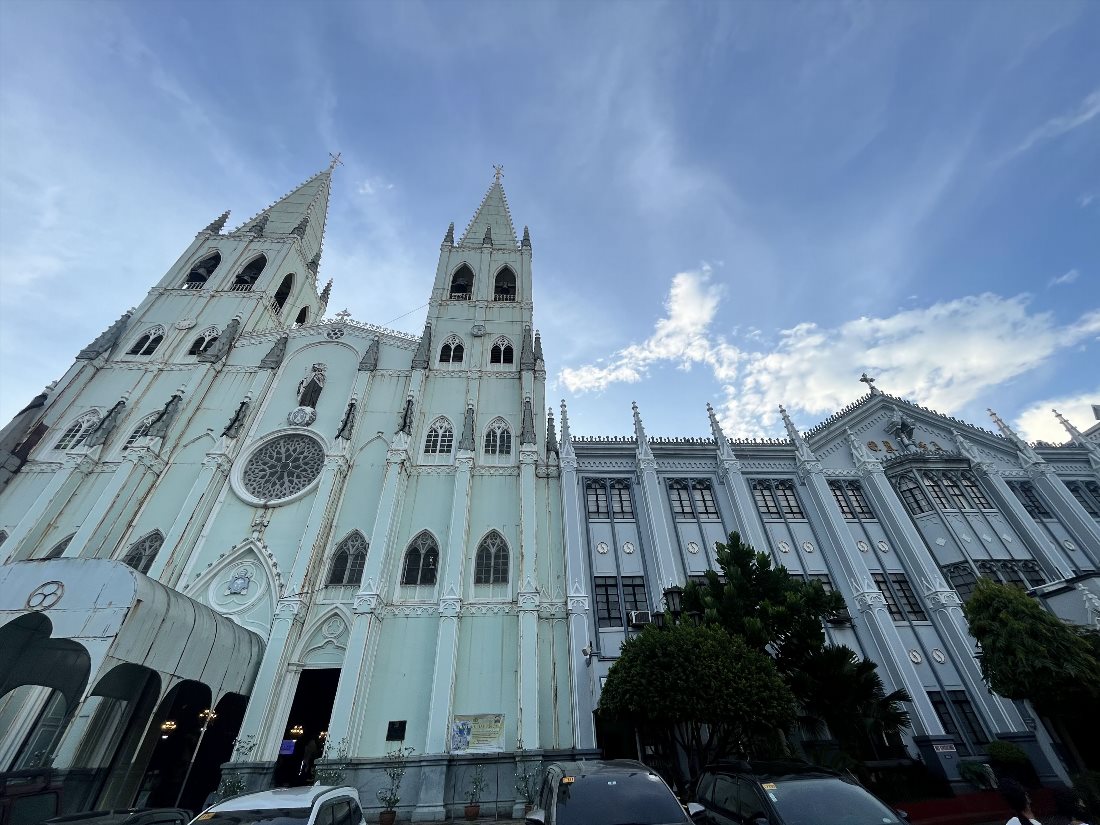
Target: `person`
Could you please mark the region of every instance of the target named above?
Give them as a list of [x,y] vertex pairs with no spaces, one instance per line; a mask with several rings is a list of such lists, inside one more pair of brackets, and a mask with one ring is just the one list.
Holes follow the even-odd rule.
[[1001,794],[1010,807],[1014,811],[1014,815],[1007,821],[1005,825],[1042,825],[1035,818],[1031,806],[1031,800],[1024,786],[1014,780],[1006,778],[1001,781],[1000,786]]
[[1055,791],[1055,802],[1058,815],[1069,825],[1088,825],[1084,818],[1089,815],[1084,801],[1078,793],[1070,788],[1060,788]]

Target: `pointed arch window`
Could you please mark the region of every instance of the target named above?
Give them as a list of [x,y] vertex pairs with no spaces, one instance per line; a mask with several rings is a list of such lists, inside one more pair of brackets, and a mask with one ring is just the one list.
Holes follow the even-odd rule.
[[62,450],[73,449],[80,446],[100,422],[100,414],[95,410],[85,413],[67,427],[55,445],[53,449]]
[[300,310],[295,319],[293,326],[298,327],[306,325],[309,320],[309,307],[304,305]]
[[289,296],[293,288],[294,280],[294,274],[292,273],[285,276],[277,290],[272,301],[271,307],[274,314],[279,315]]
[[203,258],[191,268],[184,284],[184,288],[189,289],[201,289],[220,264],[221,260],[220,253],[216,251],[211,254]]
[[154,530],[132,544],[122,560],[127,565],[143,574],[148,572],[164,542],[164,535],[158,530]]
[[436,579],[439,553],[437,544],[433,536],[427,531],[423,531],[416,536],[406,552],[402,571],[401,584],[410,586],[435,585]]
[[327,584],[331,586],[360,585],[364,569],[368,547],[368,542],[362,533],[354,529],[350,534],[343,539],[337,547],[330,567]]
[[717,518],[719,514],[716,503],[711,482],[705,480],[695,480],[692,484],[692,496],[695,506],[697,515],[701,518]]
[[215,326],[211,326],[200,334],[192,343],[188,351],[188,355],[196,356],[211,349],[217,341],[220,335],[220,330]]
[[606,483],[604,479],[589,479],[585,484],[586,509],[589,518],[606,519],[610,517]]
[[138,440],[147,436],[150,429],[157,418],[159,414],[152,414],[141,421],[134,429],[127,438],[123,446],[123,451],[131,449],[135,445]]
[[957,509],[973,509],[970,503],[967,499],[958,483],[953,475],[949,473],[942,473],[940,479],[943,486],[955,503]]
[[471,296],[474,277],[473,272],[468,265],[462,264],[452,277],[450,288],[450,300],[469,300]]
[[61,558],[75,535],[75,532],[65,537],[58,542],[54,546],[44,557],[44,558],[49,560]]
[[143,356],[152,355],[163,341],[165,331],[163,327],[159,326],[155,326],[142,334],[126,353],[129,355],[136,355]]
[[936,478],[929,472],[924,472],[921,476],[923,482],[932,500],[941,510],[956,509],[952,503],[937,482]]
[[610,486],[611,509],[615,519],[633,519],[634,515],[631,496],[631,484],[629,480],[621,478],[611,479]]
[[514,349],[512,343],[508,338],[501,336],[494,343],[491,349],[490,364],[514,364]]
[[912,515],[919,515],[931,511],[931,507],[921,489],[911,475],[904,475],[897,478],[896,486],[899,496],[906,507]]
[[440,417],[433,422],[429,429],[425,439],[424,453],[430,455],[448,455],[452,452],[453,444],[453,427],[446,418]]
[[517,298],[517,291],[516,287],[517,281],[514,271],[510,267],[506,266],[496,273],[494,284],[494,301],[514,302]]
[[502,418],[498,417],[491,421],[485,434],[484,443],[484,451],[487,456],[510,456],[512,449],[512,434],[509,424]]
[[464,356],[464,347],[460,338],[452,333],[445,341],[440,350],[439,361],[440,364],[458,364],[463,362]]
[[960,475],[959,479],[962,486],[969,494],[975,505],[980,509],[993,509],[992,505],[971,473],[963,471]]
[[261,254],[248,263],[237,275],[231,288],[234,291],[250,291],[252,287],[263,271],[266,266],[267,262],[266,256]]
[[509,579],[509,552],[507,544],[502,535],[493,529],[481,542],[476,551],[474,584],[507,584]]

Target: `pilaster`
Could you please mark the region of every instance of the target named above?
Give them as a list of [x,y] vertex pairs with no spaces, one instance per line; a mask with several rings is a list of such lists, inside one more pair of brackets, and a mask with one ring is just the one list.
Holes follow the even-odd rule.
[[540,598],[536,586],[536,515],[535,482],[537,451],[533,445],[521,445],[520,453],[521,547],[519,573],[520,588],[517,597],[519,614],[518,655],[519,666],[517,675],[519,718],[518,735],[525,749],[539,748],[538,667],[538,610]]
[[79,485],[96,465],[96,460],[88,453],[74,452],[66,455],[60,467],[56,470],[48,483],[12,530],[5,544],[9,549],[6,561],[21,560],[29,558],[41,540],[48,526],[58,514]]

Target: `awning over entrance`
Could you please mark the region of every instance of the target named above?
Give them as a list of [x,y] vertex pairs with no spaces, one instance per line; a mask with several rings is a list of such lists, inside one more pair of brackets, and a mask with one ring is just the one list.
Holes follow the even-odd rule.
[[[47,620],[27,624],[27,632],[0,634],[0,694],[21,684],[46,684],[61,690],[71,700],[81,701],[101,677],[120,664],[138,664],[159,673],[163,690],[185,679],[207,684],[215,702],[225,693],[249,694],[265,647],[260,637],[200,603],[153,580],[117,560],[66,558],[46,561],[31,560],[0,566],[0,629],[19,618],[35,615]],[[36,659],[47,664],[52,658],[60,667],[77,652],[76,644],[86,649],[90,662],[79,687],[71,681],[72,668],[64,668],[70,676],[54,686],[48,673],[30,673],[35,667],[19,667]],[[44,658],[25,655],[47,652]]]

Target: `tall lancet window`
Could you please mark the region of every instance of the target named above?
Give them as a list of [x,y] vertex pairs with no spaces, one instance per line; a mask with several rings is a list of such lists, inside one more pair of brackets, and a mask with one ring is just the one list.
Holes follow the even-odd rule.
[[464,347],[460,338],[456,335],[452,334],[446,340],[440,349],[439,364],[458,364],[463,362],[464,358]]
[[163,340],[165,331],[162,326],[156,326],[146,331],[131,347],[127,352],[128,355],[150,355],[154,353]]
[[311,366],[310,372],[298,385],[298,402],[300,407],[307,407],[315,409],[326,381],[326,364],[316,363]]
[[192,267],[184,284],[184,288],[189,289],[201,289],[216,269],[220,263],[221,259],[220,253],[216,251],[201,260]]
[[334,554],[327,581],[327,585],[337,586],[348,585],[360,585],[367,555],[368,542],[361,532],[354,530],[339,543]]
[[512,434],[508,423],[502,418],[498,417],[491,421],[486,431],[484,441],[484,452],[487,457],[495,457],[510,456],[512,449]]
[[428,430],[425,440],[424,453],[428,455],[449,455],[453,447],[453,428],[449,421],[443,416],[434,421]]
[[284,277],[274,296],[271,307],[274,314],[279,314],[286,302],[292,290],[294,282],[294,274],[289,274]]
[[164,541],[164,535],[158,530],[154,530],[132,544],[122,560],[125,564],[142,573],[148,573]]
[[60,540],[46,555],[44,559],[56,559],[61,558],[71,541],[75,535],[75,533],[73,533]]
[[66,450],[75,448],[81,445],[99,423],[100,419],[99,413],[93,410],[82,415],[65,430],[55,445],[56,450]]
[[491,349],[490,356],[490,364],[513,364],[514,360],[514,351],[512,343],[508,338],[501,336],[494,343]]
[[494,301],[516,301],[517,291],[516,285],[517,281],[514,271],[509,267],[505,266],[496,274],[494,284]]
[[500,533],[493,530],[482,540],[478,547],[475,559],[475,569],[474,584],[507,584],[509,577],[509,552],[507,544]]
[[246,265],[236,277],[232,286],[232,291],[250,291],[253,285],[263,271],[268,261],[264,255],[259,255]]
[[439,553],[437,544],[433,536],[427,531],[422,531],[413,541],[406,552],[402,571],[401,584],[413,586],[428,585],[435,585],[436,579]]
[[471,296],[474,276],[472,271],[468,265],[464,264],[452,275],[449,298],[452,300],[469,300]]

